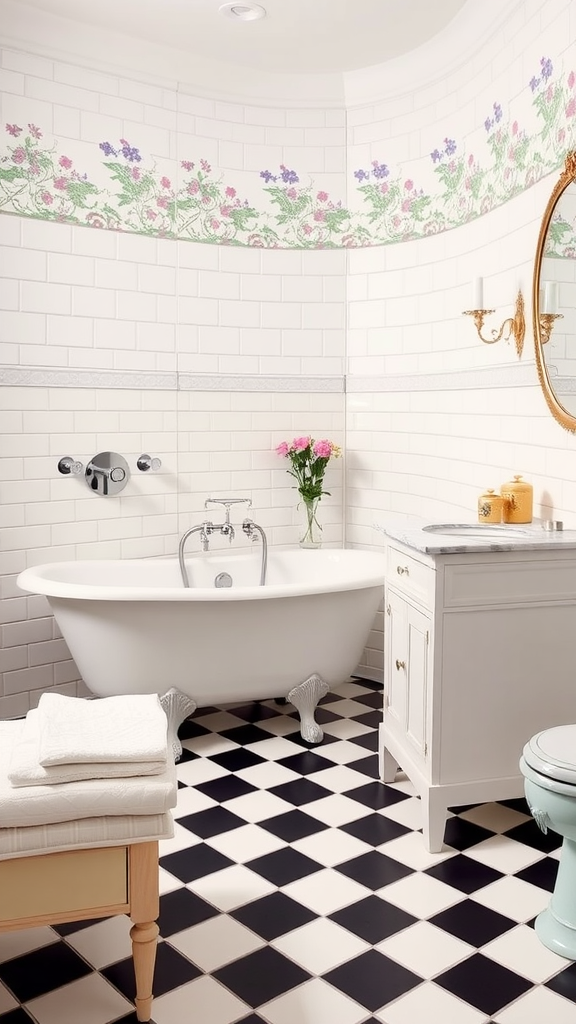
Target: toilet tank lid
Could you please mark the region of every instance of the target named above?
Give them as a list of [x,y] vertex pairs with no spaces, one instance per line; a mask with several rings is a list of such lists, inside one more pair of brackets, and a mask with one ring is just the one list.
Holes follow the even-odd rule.
[[527,763],[535,770],[551,778],[576,784],[576,724],[550,728],[539,733],[532,737],[524,747],[523,755]]

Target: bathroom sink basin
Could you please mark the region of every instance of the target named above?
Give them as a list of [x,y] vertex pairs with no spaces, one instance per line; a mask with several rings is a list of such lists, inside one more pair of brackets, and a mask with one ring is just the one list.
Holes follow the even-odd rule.
[[430,524],[422,528],[424,532],[448,536],[465,537],[481,537],[497,539],[507,537],[523,537],[528,535],[529,531],[516,527],[504,525],[476,524]]

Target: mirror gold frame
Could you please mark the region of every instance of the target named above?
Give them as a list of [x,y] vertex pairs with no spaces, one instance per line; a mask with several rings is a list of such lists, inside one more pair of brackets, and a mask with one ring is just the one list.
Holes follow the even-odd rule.
[[543,256],[550,224],[560,198],[570,184],[576,181],[576,151],[569,151],[566,156],[564,168],[550,195],[543,217],[538,238],[534,267],[533,279],[532,302],[536,362],[539,379],[548,406],[555,419],[567,430],[576,432],[576,415],[570,413],[560,401],[554,390],[545,358],[545,346],[549,341],[555,316],[542,310],[540,306],[541,274]]

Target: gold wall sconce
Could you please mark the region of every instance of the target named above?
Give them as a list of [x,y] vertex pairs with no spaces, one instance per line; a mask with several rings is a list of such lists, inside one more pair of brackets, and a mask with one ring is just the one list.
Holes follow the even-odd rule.
[[542,344],[546,344],[550,339],[554,326],[555,320],[563,318],[563,314],[558,313],[558,282],[546,282],[544,286],[544,293],[539,316],[541,340]]
[[524,299],[520,288],[518,288],[516,299],[514,316],[505,319],[499,330],[492,328],[490,337],[485,337],[482,333],[486,317],[494,313],[495,309],[483,308],[483,285],[482,278],[475,278],[473,284],[473,309],[463,311],[463,315],[467,315],[473,318],[479,338],[486,344],[493,344],[503,339],[507,341],[513,336],[514,337],[518,358],[522,355],[525,333]]

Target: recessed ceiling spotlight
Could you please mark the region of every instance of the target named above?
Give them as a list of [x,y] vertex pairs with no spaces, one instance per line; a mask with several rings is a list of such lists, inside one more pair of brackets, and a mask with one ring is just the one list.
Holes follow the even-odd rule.
[[231,19],[247,22],[261,19],[266,16],[266,10],[260,5],[253,3],[232,2],[221,5],[218,10],[220,14]]

